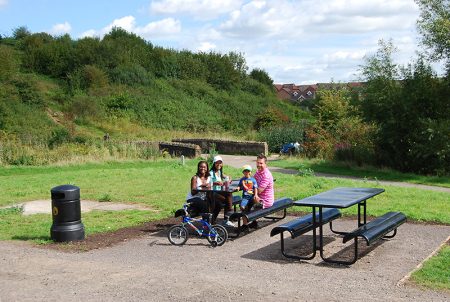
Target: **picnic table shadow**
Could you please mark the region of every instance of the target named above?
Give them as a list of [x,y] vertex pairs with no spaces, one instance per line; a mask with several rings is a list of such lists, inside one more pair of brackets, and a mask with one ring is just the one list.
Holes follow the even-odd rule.
[[[319,255],[319,251],[316,252],[316,257],[311,260],[298,260],[287,258],[282,255],[279,241],[268,245],[241,256],[243,258],[261,261],[272,262],[282,264],[289,264],[296,262],[304,264],[321,265],[337,268],[349,268],[351,265],[343,265],[327,263],[322,260]],[[354,247],[353,242],[350,244],[348,243],[344,245],[341,237],[334,235],[336,236],[324,236],[323,240],[324,252],[325,257],[335,260],[350,260],[353,256]],[[303,235],[292,240],[285,240],[285,252],[292,255],[301,255],[306,256],[312,254],[312,244],[313,234],[309,235]],[[358,240],[358,247],[359,251],[358,256],[358,260],[364,257],[377,247],[383,244],[386,240],[381,240],[369,246],[362,240]],[[316,263],[318,259],[320,262]]]

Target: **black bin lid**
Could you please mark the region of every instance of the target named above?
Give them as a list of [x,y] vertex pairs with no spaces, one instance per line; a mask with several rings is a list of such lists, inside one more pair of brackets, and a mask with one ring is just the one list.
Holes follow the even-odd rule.
[[63,185],[52,188],[51,191],[52,200],[76,200],[80,198],[80,191],[79,187],[66,184],[68,185]]

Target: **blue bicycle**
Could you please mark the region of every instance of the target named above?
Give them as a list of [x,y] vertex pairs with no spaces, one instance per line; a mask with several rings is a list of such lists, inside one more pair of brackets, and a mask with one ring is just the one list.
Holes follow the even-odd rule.
[[[206,238],[212,247],[220,246],[224,244],[228,238],[228,233],[224,226],[218,225],[212,225],[208,222],[211,220],[212,214],[208,213],[201,214],[201,218],[191,218],[188,212],[189,204],[185,204],[182,209],[176,210],[175,217],[182,216],[182,223],[179,225],[175,225],[170,228],[168,232],[168,239],[171,244],[179,246],[184,245],[188,239],[189,235],[188,228],[192,229],[198,237],[206,237]],[[197,223],[197,227],[194,223]]]

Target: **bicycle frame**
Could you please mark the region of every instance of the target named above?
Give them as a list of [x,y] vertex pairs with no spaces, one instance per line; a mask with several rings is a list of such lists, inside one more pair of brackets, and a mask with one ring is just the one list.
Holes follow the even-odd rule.
[[[182,225],[184,226],[188,226],[193,230],[200,236],[204,236],[211,237],[215,238],[216,236],[214,229],[213,230],[211,226],[206,220],[202,219],[198,219],[192,218],[188,216],[183,216],[183,220]],[[205,227],[207,228],[208,232],[204,232],[203,230],[196,227],[193,223],[194,222],[199,222],[202,224],[202,228]]]

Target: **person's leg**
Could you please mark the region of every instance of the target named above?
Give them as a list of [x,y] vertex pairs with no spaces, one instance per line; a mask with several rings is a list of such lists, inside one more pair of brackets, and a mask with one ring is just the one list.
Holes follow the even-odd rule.
[[221,203],[224,209],[224,225],[231,227],[234,227],[234,225],[229,219],[228,213],[231,211],[232,211],[232,195],[233,194],[229,193],[222,192],[222,193],[216,195],[216,202],[218,199]]
[[200,215],[202,213],[206,213],[210,210],[209,209],[207,201],[197,197],[187,200],[188,203],[190,203],[190,213],[193,217],[196,216]]
[[[244,202],[246,204],[245,207],[244,211],[248,213],[249,212],[250,212],[254,204],[254,200],[252,195],[251,197],[246,197],[241,201]],[[243,225],[247,225],[248,223],[248,221],[246,217],[244,216],[242,217]]]
[[216,220],[222,208],[222,204],[220,200],[219,201],[219,196],[217,193],[213,192],[211,192],[210,197],[210,212],[213,214],[212,219],[212,223],[210,224],[215,224],[216,222]]
[[224,207],[224,219],[227,220],[228,220],[228,218],[227,214],[232,211],[233,206],[232,205],[232,201],[233,201],[232,197],[232,193],[224,193],[225,202]]

